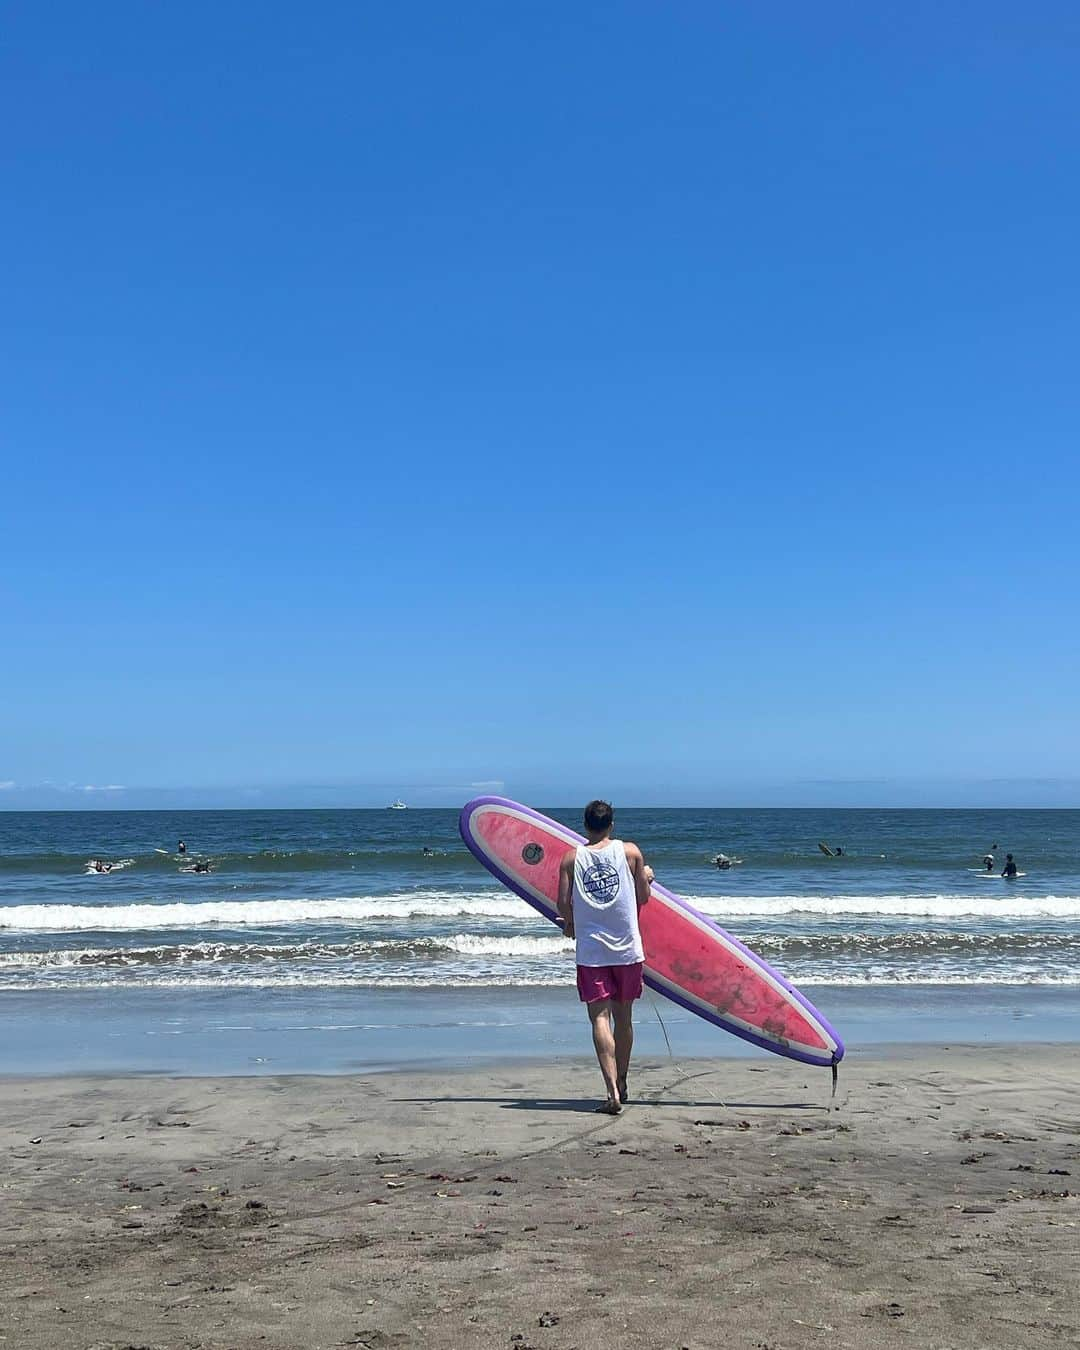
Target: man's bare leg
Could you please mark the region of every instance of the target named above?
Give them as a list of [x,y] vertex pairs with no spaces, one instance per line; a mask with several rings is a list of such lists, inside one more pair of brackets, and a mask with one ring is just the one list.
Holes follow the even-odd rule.
[[621,1108],[616,1081],[617,1074],[615,1040],[611,1026],[612,1005],[610,1000],[600,999],[586,1004],[591,1023],[594,1046],[607,1093],[607,1104],[600,1109],[616,1115]]
[[632,1018],[633,1004],[629,1001],[613,1001],[612,1008],[614,1023],[614,1042],[616,1069],[616,1085],[620,1102],[624,1103],[628,1100],[627,1077],[634,1039]]

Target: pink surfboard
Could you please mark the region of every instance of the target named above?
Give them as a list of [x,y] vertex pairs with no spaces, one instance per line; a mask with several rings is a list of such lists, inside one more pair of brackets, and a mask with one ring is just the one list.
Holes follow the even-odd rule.
[[[707,917],[661,885],[653,883],[649,902],[640,912],[647,985],[693,1013],[762,1048],[805,1063],[834,1067],[845,1053],[841,1039],[816,1009],[774,969]],[[553,923],[559,922],[556,907],[561,858],[586,840],[563,825],[511,800],[487,796],[472,800],[462,809],[459,826],[463,841],[481,863],[515,893]]]

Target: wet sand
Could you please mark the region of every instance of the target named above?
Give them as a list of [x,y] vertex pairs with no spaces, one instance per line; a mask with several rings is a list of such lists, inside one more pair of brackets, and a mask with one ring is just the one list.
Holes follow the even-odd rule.
[[642,1063],[630,1082],[636,1101],[617,1119],[592,1114],[599,1075],[589,1061],[357,1077],[219,1078],[112,1077],[0,1079],[0,1139],[7,1165],[0,1186],[0,1347],[190,1350],[432,1346],[557,1350],[627,1347],[943,1347],[1065,1346],[1080,1339],[1076,1280],[1080,1232],[1080,1056],[1077,1047],[1009,1046],[850,1055],[831,1111],[828,1074],[773,1059]]

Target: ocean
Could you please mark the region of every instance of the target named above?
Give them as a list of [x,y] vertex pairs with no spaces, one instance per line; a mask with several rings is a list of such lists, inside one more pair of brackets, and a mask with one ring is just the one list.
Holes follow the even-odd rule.
[[[570,943],[481,869],[458,838],[455,810],[166,811],[0,813],[0,992],[9,1033],[0,1047],[0,1070],[9,1072],[167,1069],[178,1072],[294,1072],[584,1051]],[[887,1039],[1080,1039],[1080,811],[625,809],[618,813],[618,833],[639,843],[661,880],[777,966],[831,1019],[851,1047]],[[740,1042],[661,1001],[638,1016],[647,1050],[720,1055],[749,1052]],[[981,858],[992,845],[1013,853],[1024,875],[1012,881],[981,875]],[[743,861],[722,873],[710,861],[719,850]],[[579,810],[541,808],[576,827]],[[826,858],[819,840],[844,853]]]

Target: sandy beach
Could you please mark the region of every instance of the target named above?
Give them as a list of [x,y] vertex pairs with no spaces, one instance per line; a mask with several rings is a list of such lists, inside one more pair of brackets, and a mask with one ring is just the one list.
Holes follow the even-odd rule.
[[440,1073],[311,1078],[10,1078],[0,1082],[0,1138],[4,1151],[0,1344],[35,1350],[57,1347],[373,1347],[433,1345],[580,1350],[610,1346],[794,1348],[899,1345],[974,1347],[1075,1344],[1080,1328],[1075,1282],[1080,1219],[1080,1055],[1075,1047],[942,1047],[848,1059],[830,1111],[828,1075],[779,1061],[645,1061],[631,1080],[635,1101],[617,1120],[592,1114],[598,1076],[588,1061]]

